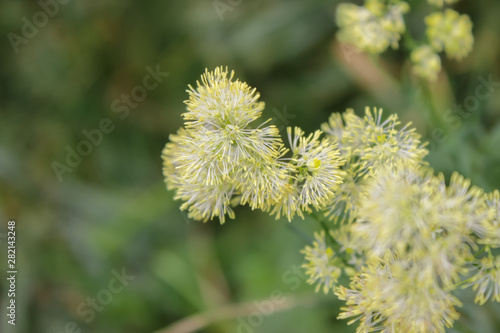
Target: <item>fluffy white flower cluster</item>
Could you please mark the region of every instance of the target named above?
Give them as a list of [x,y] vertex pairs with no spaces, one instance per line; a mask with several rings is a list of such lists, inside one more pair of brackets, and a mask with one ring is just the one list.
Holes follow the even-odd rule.
[[196,89],[190,86],[189,98],[186,102],[188,112],[184,113],[185,127],[180,129],[176,135],[172,135],[163,152],[164,174],[168,188],[177,190],[175,198],[185,201],[180,209],[187,209],[191,218],[205,221],[218,217],[223,224],[227,215],[234,219],[233,206],[246,203],[253,209],[261,209],[279,217],[283,215],[290,220],[296,215],[303,217],[303,212],[310,212],[312,208],[320,208],[326,205],[341,182],[342,173],[339,169],[343,162],[335,145],[328,144],[326,140],[320,138],[321,130],[307,136],[297,127],[292,138],[292,129],[288,129],[291,146],[291,157],[284,156],[289,150],[285,149],[278,130],[275,126],[264,123],[254,127],[253,122],[260,118],[265,104],[258,101],[259,94],[245,83],[238,80],[233,80],[234,73],[220,67],[212,72],[206,71]]
[[[322,130],[307,135],[298,127],[287,129],[290,148],[285,148],[277,128],[264,122],[257,126],[252,125],[261,116],[264,105],[258,101],[259,95],[245,83],[233,79],[233,74],[220,67],[204,74],[196,89],[190,87],[184,127],[171,137],[163,152],[164,174],[168,187],[175,190],[177,199],[184,201],[180,209],[187,209],[190,217],[205,221],[218,217],[223,224],[226,215],[234,219],[233,206],[246,203],[253,209],[261,209],[277,217],[286,216],[288,220],[318,210],[328,219],[316,214],[324,229],[316,234],[313,244],[302,251],[306,261],[304,265],[310,283],[326,293],[333,291],[346,304],[338,318],[354,318],[349,323],[358,322],[357,333],[381,332],[442,333],[458,319],[459,315],[454,307],[462,305],[453,292],[460,288],[469,287],[476,291],[476,303],[483,304],[490,299],[500,302],[500,256],[494,253],[500,246],[500,191],[486,193],[455,172],[447,185],[443,174],[435,175],[423,160],[428,151],[413,128],[401,125],[396,115],[391,115],[384,120],[381,110],[367,108],[363,117],[357,116],[353,110],[333,114]],[[338,286],[344,273],[350,278],[349,286]]]
[[472,33],[472,23],[468,15],[461,15],[457,12],[449,8],[443,9],[443,5],[457,2],[459,0],[429,0],[430,3],[441,8],[425,17],[427,40],[415,41],[406,31],[404,15],[411,12],[409,3],[401,0],[365,0],[363,6],[347,3],[337,5],[336,17],[337,23],[340,29],[337,35],[341,42],[351,44],[362,51],[374,54],[379,54],[390,48],[397,49],[403,34],[408,41],[405,45],[411,52],[410,58],[414,75],[430,81],[436,80],[438,74],[441,70],[441,59],[438,53],[444,51],[449,58],[459,60],[465,57],[472,51],[474,40]]
[[[455,173],[447,185],[443,175],[434,175],[432,170],[422,163],[409,163],[388,160],[387,165],[371,168],[367,176],[356,179],[355,205],[351,205],[349,213],[350,219],[339,229],[330,224],[332,238],[324,238],[324,246],[316,240],[314,250],[308,246],[304,251],[306,262],[304,266],[312,281],[326,292],[334,290],[339,299],[347,301],[339,318],[356,318],[348,323],[359,322],[357,332],[408,332],[412,333],[443,332],[460,317],[454,307],[462,305],[453,292],[462,287],[472,287],[476,292],[476,302],[483,305],[489,298],[500,302],[500,256],[494,254],[493,249],[500,247],[499,239],[500,197],[498,190],[486,195],[482,189],[471,185],[470,181]],[[350,286],[334,286],[340,277],[331,273],[346,271],[351,278]],[[356,274],[349,274],[348,268],[357,269]]]

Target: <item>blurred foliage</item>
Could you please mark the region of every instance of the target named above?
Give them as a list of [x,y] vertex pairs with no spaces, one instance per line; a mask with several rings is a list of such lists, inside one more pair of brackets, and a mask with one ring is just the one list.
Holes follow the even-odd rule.
[[[319,295],[290,269],[303,263],[299,250],[308,242],[318,226],[313,220],[275,221],[262,213],[239,207],[236,219],[221,227],[216,220],[206,224],[187,220],[163,185],[160,154],[164,144],[182,123],[187,84],[194,84],[206,67],[226,65],[235,70],[239,78],[258,88],[267,106],[265,116],[274,118],[277,126],[298,125],[308,131],[316,130],[331,114],[352,106],[360,114],[366,105],[383,107],[388,113],[397,112],[404,122],[412,121],[430,145],[429,164],[449,177],[455,169],[488,191],[500,187],[500,86],[495,85],[488,99],[479,100],[473,111],[452,121],[445,115],[457,104],[471,103],[482,78],[500,82],[499,1],[460,1],[455,8],[472,16],[476,41],[473,54],[461,62],[445,61],[439,78],[433,85],[418,81],[411,74],[405,51],[390,51],[373,59],[335,41],[336,26],[333,18],[338,1],[314,0],[264,0],[220,1],[230,7],[220,17],[212,1],[67,1],[16,53],[7,36],[10,32],[21,35],[25,16],[29,22],[41,8],[37,1],[4,0],[0,4],[0,24],[3,40],[0,56],[0,115],[0,217],[4,233],[8,219],[17,220],[18,295],[17,327],[8,326],[2,313],[0,332],[72,332],[70,321],[82,332],[154,332],[192,315],[202,313],[200,332],[354,332],[353,328],[336,319],[341,304],[332,296]],[[96,129],[103,118],[110,118],[115,127],[88,155],[59,182],[52,162],[66,163],[67,147],[74,149],[85,137],[81,131]],[[473,332],[499,332],[499,304],[473,305],[471,294],[463,294],[461,330]],[[123,119],[112,109],[113,101],[142,83],[148,67],[158,67],[170,75]],[[124,270],[135,278],[87,323],[78,308],[107,288],[114,271]],[[246,327],[254,300],[268,299],[277,291],[283,293],[280,312],[250,318],[258,327]],[[411,1],[415,15],[424,15],[429,8],[424,0]],[[421,18],[408,17],[409,28],[421,35]],[[5,279],[1,279],[1,307],[6,309]],[[164,332],[188,332],[178,327]],[[2,272],[6,266],[2,255]]]

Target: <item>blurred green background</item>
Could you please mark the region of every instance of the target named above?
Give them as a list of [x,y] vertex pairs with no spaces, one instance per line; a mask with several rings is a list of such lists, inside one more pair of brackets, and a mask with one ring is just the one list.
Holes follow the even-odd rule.
[[[448,177],[455,169],[488,191],[500,187],[500,4],[497,0],[461,1],[454,8],[472,17],[476,42],[473,53],[461,62],[443,60],[444,70],[435,84],[420,82],[411,75],[407,51],[388,51],[378,58],[368,57],[335,41],[335,8],[339,2],[332,0],[241,0],[97,1],[63,0],[46,8],[53,16],[44,20],[38,1],[3,0],[0,4],[1,47],[0,52],[0,212],[2,253],[6,253],[7,220],[17,220],[17,326],[6,324],[6,279],[2,278],[0,332],[182,333],[187,332],[354,332],[355,328],[335,319],[341,305],[332,295],[315,294],[297,268],[303,262],[300,252],[318,226],[313,220],[276,221],[260,212],[241,207],[236,210],[237,217],[221,227],[216,220],[205,224],[187,219],[163,184],[160,153],[169,136],[181,126],[187,85],[194,84],[204,70],[225,64],[236,71],[236,76],[257,88],[266,104],[265,118],[272,117],[279,128],[297,125],[308,131],[316,130],[331,114],[352,106],[361,115],[365,106],[376,106],[414,123],[432,150],[427,161]],[[459,325],[466,332],[499,333],[499,304],[471,305],[472,295],[465,292],[459,296],[465,303]],[[423,17],[431,8],[423,1],[411,1],[413,12],[407,16],[408,29],[416,36],[423,35]],[[150,70],[161,70],[160,82],[149,90],[139,89]],[[107,132],[93,137],[96,143],[85,147],[85,132],[94,133],[104,121]],[[70,159],[72,167],[67,164],[68,149],[89,151],[88,156]],[[484,81],[492,80],[487,98],[478,98],[477,91]],[[132,93],[140,97],[138,102],[121,100]],[[1,255],[2,276],[6,270],[6,256]],[[472,111],[459,111],[462,104]],[[28,27],[35,19],[39,27]]]

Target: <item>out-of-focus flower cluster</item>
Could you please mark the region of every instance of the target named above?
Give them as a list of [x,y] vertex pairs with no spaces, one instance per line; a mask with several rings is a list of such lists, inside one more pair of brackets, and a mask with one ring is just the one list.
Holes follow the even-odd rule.
[[411,12],[409,3],[399,0],[366,0],[363,6],[346,3],[338,5],[336,15],[337,23],[339,27],[338,38],[341,42],[351,44],[363,51],[374,54],[380,54],[390,47],[394,49],[398,48],[402,35],[406,40],[406,48],[411,52],[410,59],[412,63],[413,71],[417,76],[431,81],[435,80],[441,69],[441,59],[438,53],[444,51],[449,59],[461,60],[472,51],[474,40],[472,33],[472,23],[467,15],[462,15],[451,9],[444,9],[443,6],[453,4],[459,0],[427,0],[431,4],[436,6],[440,9],[424,18],[427,40],[415,41],[406,29],[404,15]]
[[[462,305],[453,291],[470,286],[476,293],[475,302],[482,304],[491,299],[500,303],[500,256],[494,254],[500,246],[500,192],[486,193],[455,172],[447,183],[443,174],[436,175],[424,161],[427,150],[410,123],[402,126],[396,115],[383,116],[382,110],[366,108],[364,116],[358,116],[351,108],[342,114],[334,113],[319,131],[307,135],[299,128],[288,128],[289,149],[285,148],[277,128],[264,124],[252,125],[260,118],[264,105],[258,101],[259,94],[245,83],[233,79],[233,74],[220,67],[204,74],[196,89],[190,87],[184,127],[171,137],[163,152],[164,172],[167,185],[183,203],[181,209],[188,210],[190,218],[206,221],[218,217],[222,224],[226,215],[234,219],[233,207],[241,203],[268,212],[276,217],[285,216],[290,220],[316,210],[315,218],[320,220],[323,229],[316,234],[313,243],[302,251],[305,256],[304,268],[312,285],[326,293],[332,292],[347,303],[338,318],[353,318],[349,323],[358,323],[357,332],[412,333],[443,332],[460,317],[455,307]],[[349,286],[338,285],[344,275],[350,278]]]
[[[498,191],[488,194],[457,173],[453,174],[448,184],[442,174],[436,175],[423,160],[428,151],[420,143],[418,135],[407,125],[398,130],[398,119],[393,115],[384,120],[380,111],[371,112],[367,110],[364,118],[356,116],[351,109],[342,115],[333,114],[328,124],[322,126],[331,141],[337,143],[346,162],[344,168],[347,175],[337,194],[336,200],[324,214],[336,223],[330,224],[330,237],[323,237],[325,245],[308,247],[304,250],[306,262],[304,266],[312,281],[325,292],[333,291],[346,304],[338,318],[354,318],[349,323],[358,323],[357,332],[408,332],[412,333],[443,332],[460,316],[454,307],[462,305],[453,292],[464,287],[472,287],[476,292],[476,303],[483,304],[489,299],[500,301],[500,257],[493,254],[492,249],[500,247],[500,196]],[[336,285],[337,275],[332,279],[333,268],[327,263],[335,263],[336,272],[346,272],[351,281],[349,286]]]
[[329,122],[322,125],[322,129],[327,133],[328,139],[340,148],[341,156],[345,159],[346,163],[344,168],[346,175],[333,201],[327,206],[326,215],[331,219],[349,220],[352,216],[350,214],[359,204],[359,196],[363,182],[371,176],[373,170],[384,166],[401,165],[410,165],[422,163],[424,157],[428,152],[420,140],[420,135],[416,133],[414,129],[409,128],[411,124],[398,128],[400,124],[397,115],[394,114],[382,121],[382,110],[366,108],[364,117],[357,116],[352,109],[348,109],[344,114],[334,113],[330,117]]
[[403,15],[409,11],[409,4],[403,1],[389,4],[376,0],[367,0],[364,7],[348,3],[338,4],[336,16],[338,25],[341,29],[338,34],[339,39],[343,42],[355,44],[354,45],[364,51],[376,54],[385,51],[389,46],[395,49],[398,48],[399,42],[401,35],[405,30]]
[[460,60],[472,51],[474,41],[472,33],[472,23],[468,15],[462,15],[451,9],[446,9],[445,12],[437,12],[427,16],[425,20],[427,27],[427,31],[426,32],[431,46],[438,52],[444,51],[449,58]]

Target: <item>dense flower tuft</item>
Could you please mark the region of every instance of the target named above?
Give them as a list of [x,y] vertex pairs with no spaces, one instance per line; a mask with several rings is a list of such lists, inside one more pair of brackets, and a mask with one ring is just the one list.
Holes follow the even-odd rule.
[[288,137],[291,149],[292,156],[289,160],[287,167],[290,181],[283,189],[283,195],[278,199],[276,204],[273,208],[271,214],[276,214],[278,219],[282,214],[290,220],[297,214],[303,218],[302,212],[311,212],[313,207],[317,209],[322,209],[332,201],[342,181],[344,173],[340,168],[344,163],[336,144],[332,143],[325,139],[321,139],[322,131],[317,131],[307,136],[306,137],[300,128],[296,127],[295,129],[288,128]]
[[349,288],[341,286],[336,289],[335,294],[342,300],[346,301],[347,306],[340,309],[344,311],[337,317],[341,319],[356,317],[347,323],[359,322],[356,332],[365,333],[378,331],[390,333],[407,332],[413,333],[444,332],[446,327],[452,327],[453,323],[459,316],[454,307],[462,304],[456,298],[445,291],[417,271],[418,267],[413,266],[408,262],[387,254],[377,262],[365,267],[361,272],[352,278]]
[[350,212],[358,206],[358,198],[361,191],[360,187],[363,181],[370,177],[374,171],[383,166],[392,166],[402,164],[412,165],[417,164],[423,164],[423,158],[429,153],[420,140],[420,135],[416,133],[414,129],[410,128],[411,123],[401,127],[397,115],[393,114],[383,121],[383,113],[381,109],[374,109],[366,108],[364,118],[357,116],[352,109],[348,109],[344,114],[333,113],[328,122],[322,125],[322,129],[327,133],[329,139],[339,147],[341,155],[346,161],[345,168],[346,176],[334,200],[329,204],[325,213],[330,219],[337,219],[343,222],[352,220]]
[[175,198],[185,201],[180,209],[187,209],[191,218],[205,221],[218,217],[223,224],[227,215],[234,219],[233,206],[239,202],[247,203],[253,208],[265,207],[281,193],[281,189],[287,182],[287,174],[284,166],[277,160],[285,153],[278,129],[273,125],[268,126],[264,123],[257,127],[252,126],[252,122],[260,117],[264,106],[263,102],[258,102],[258,93],[246,84],[237,80],[233,81],[234,73],[229,74],[227,70],[220,67],[211,72],[206,71],[196,89],[190,87],[189,98],[186,102],[188,112],[184,113],[185,128],[180,129],[177,135],[172,135],[163,152],[165,178],[169,188],[176,190]]
[[305,256],[306,263],[302,267],[306,269],[306,274],[309,276],[308,283],[312,284],[316,284],[316,293],[321,289],[326,294],[335,287],[338,282],[338,280],[342,273],[342,269],[340,268],[341,262],[332,248],[328,246],[324,230],[319,233],[315,233],[315,240],[312,247],[306,246],[302,252]]
[[206,71],[196,89],[190,86],[186,113],[184,113],[185,127],[180,129],[177,134],[171,135],[162,155],[164,163],[163,171],[168,188],[176,191],[175,198],[184,201],[180,209],[187,210],[191,218],[205,221],[218,217],[223,224],[226,216],[234,219],[233,207],[239,204],[247,204],[253,209],[261,209],[279,217],[284,215],[290,220],[296,215],[304,217],[303,212],[311,212],[312,208],[322,209],[331,201],[342,180],[344,172],[340,169],[344,162],[337,147],[325,139],[320,138],[323,132],[319,131],[307,136],[297,127],[293,137],[289,128],[292,158],[284,158],[288,150],[284,146],[277,128],[264,122],[257,126],[252,125],[261,116],[264,104],[258,101],[259,94],[245,83],[234,79],[234,73],[220,67],[211,72]]
[[439,72],[441,71],[441,60],[438,54],[428,45],[424,45],[415,49],[411,54],[411,59],[413,63],[413,71],[417,76],[430,81],[435,81]]
[[466,56],[472,51],[474,40],[472,33],[472,23],[468,15],[461,15],[457,12],[451,9],[446,9],[446,12],[436,12],[426,17],[425,21],[427,25],[427,35],[433,48],[440,52],[444,50],[449,58],[460,60]]
[[402,33],[405,31],[403,16],[409,9],[407,2],[400,2],[389,5],[385,5],[380,1],[375,1],[367,1],[366,6],[359,6],[352,4],[342,4],[338,5],[336,15],[338,24],[341,29],[338,34],[338,38],[344,42],[351,43],[361,50],[376,54],[385,51],[389,46],[396,49]]
[[[423,79],[430,81],[435,81],[441,69],[441,59],[438,53],[444,51],[449,58],[459,60],[467,56],[472,50],[474,42],[472,31],[472,23],[468,15],[459,13],[443,6],[453,4],[459,0],[428,0],[429,3],[440,8],[431,8],[432,12],[428,15],[421,18],[425,22],[426,28],[426,36],[412,36],[411,31],[407,31],[404,16],[408,14],[422,15],[420,10],[411,11],[409,3],[401,0],[364,0],[364,4],[360,6],[352,3],[342,3],[337,6],[336,19],[339,29],[337,37],[341,43],[349,43],[361,51],[373,54],[379,54],[385,51],[390,47],[396,50],[399,46],[400,42],[404,44],[405,48],[411,52],[409,59],[412,64],[411,68],[414,74]],[[416,21],[413,17],[410,21]]]

